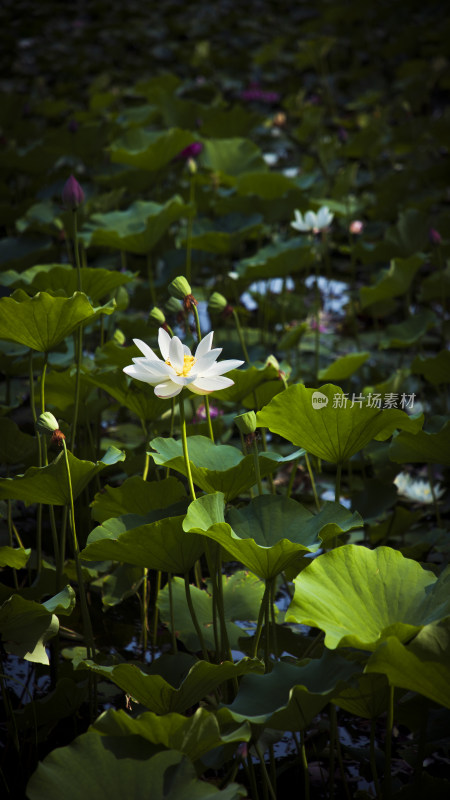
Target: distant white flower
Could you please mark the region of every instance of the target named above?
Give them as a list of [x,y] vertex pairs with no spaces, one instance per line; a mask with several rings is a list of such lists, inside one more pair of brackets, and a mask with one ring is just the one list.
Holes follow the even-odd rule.
[[334,217],[334,214],[330,212],[328,206],[322,206],[317,213],[311,211],[307,211],[304,216],[296,209],[294,212],[295,216],[295,221],[291,222],[291,226],[295,229],[301,232],[313,231],[315,233],[319,232],[329,227]]
[[235,382],[223,376],[223,374],[242,365],[245,362],[238,360],[225,360],[219,363],[216,361],[222,349],[211,349],[213,332],[204,337],[198,345],[193,356],[190,350],[177,336],[171,337],[164,329],[160,327],[158,338],[159,347],[164,360],[159,359],[150,347],[138,338],[133,340],[135,344],[144,355],[133,359],[133,365],[125,367],[123,371],[133,378],[152,385],[157,396],[161,398],[171,398],[179,394],[185,387],[194,393],[203,395],[232,386]]
[[279,158],[278,154],[272,152],[268,152],[263,154],[263,158],[265,162],[268,166],[273,166],[278,162]]
[[[423,480],[417,480],[413,478],[407,473],[401,472],[396,477],[394,481],[400,495],[408,499],[418,503],[429,504],[433,503],[433,498],[430,483]],[[435,484],[434,489],[436,498],[438,499],[446,492],[439,484]]]

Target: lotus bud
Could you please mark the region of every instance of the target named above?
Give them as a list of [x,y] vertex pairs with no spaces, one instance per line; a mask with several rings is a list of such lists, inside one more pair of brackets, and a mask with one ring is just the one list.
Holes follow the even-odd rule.
[[429,232],[429,236],[430,242],[434,245],[440,245],[442,240],[442,238],[440,234],[436,229],[430,228]]
[[362,233],[364,226],[363,222],[359,220],[354,220],[350,223],[349,230],[353,235],[358,235]]
[[242,434],[246,436],[255,433],[257,427],[256,420],[256,415],[254,411],[250,411],[243,414],[239,415],[234,418],[234,421]]
[[187,167],[191,175],[195,175],[197,172],[197,165],[196,161],[192,158],[189,158],[187,162]]
[[168,290],[171,297],[175,297],[183,301],[186,296],[190,296],[192,293],[191,287],[186,278],[182,276],[177,276],[169,285]]
[[170,297],[167,303],[166,304],[166,308],[169,313],[176,315],[181,311],[182,311],[182,306],[179,300],[175,297]]
[[71,175],[65,184],[62,193],[62,198],[64,206],[67,210],[77,210],[80,205],[84,202],[85,198],[84,192],[81,186],[73,175]]
[[166,322],[165,316],[162,310],[155,306],[151,310],[149,314],[149,321],[153,322],[159,327],[163,326]]
[[39,432],[43,434],[53,434],[57,430],[59,430],[59,425],[54,415],[50,412],[44,412],[37,418],[36,426]]
[[221,313],[227,308],[228,304],[227,300],[223,295],[218,292],[214,292],[209,299],[208,307],[212,312]]

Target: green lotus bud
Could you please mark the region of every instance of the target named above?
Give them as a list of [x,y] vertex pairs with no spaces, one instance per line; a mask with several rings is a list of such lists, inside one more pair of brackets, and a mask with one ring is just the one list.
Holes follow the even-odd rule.
[[243,435],[247,435],[251,434],[255,432],[257,427],[256,415],[254,411],[250,411],[243,414],[237,416],[233,419],[238,428]]
[[165,316],[162,310],[155,306],[151,310],[149,314],[149,321],[154,323],[158,326],[161,326],[165,324],[166,320]]
[[224,311],[227,307],[228,303],[226,299],[223,295],[218,292],[214,292],[209,299],[208,308],[213,312],[220,313]]
[[168,290],[170,295],[179,299],[183,301],[186,296],[190,296],[192,294],[192,290],[186,278],[182,276],[177,276],[169,285]]
[[53,434],[55,430],[59,430],[59,425],[54,415],[50,412],[44,412],[37,418],[36,426],[39,432],[43,434]]
[[174,297],[172,297],[167,301],[166,306],[166,308],[168,312],[176,315],[181,311],[182,311],[182,305],[178,299]]

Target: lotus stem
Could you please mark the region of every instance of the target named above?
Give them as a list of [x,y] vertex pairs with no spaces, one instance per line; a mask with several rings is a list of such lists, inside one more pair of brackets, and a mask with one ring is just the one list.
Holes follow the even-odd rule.
[[392,734],[394,710],[394,688],[391,684],[389,687],[389,694],[387,714],[386,729],[385,756],[384,794],[385,800],[390,800],[391,796],[391,766],[392,744]]
[[186,468],[188,483],[192,501],[196,499],[195,489],[193,482],[189,458],[188,448],[184,407],[183,394],[179,393],[179,406],[181,426],[181,430],[183,454]]
[[375,728],[376,720],[373,718],[371,721],[370,746],[370,761],[372,774],[372,778],[374,783],[376,798],[381,798],[381,792],[377,769],[376,763],[375,752]]
[[[212,442],[214,442],[214,436],[210,412],[209,398],[207,394],[203,395],[206,414],[207,423],[209,436]],[[202,337],[201,333],[201,329],[199,316],[197,307],[195,303],[192,303],[192,308],[194,316],[196,327],[198,342],[200,342]]]
[[153,627],[152,638],[152,646],[153,652],[156,648],[157,639],[158,623],[158,599],[161,583],[161,579],[162,575],[161,570],[157,571],[154,605]]
[[252,654],[252,658],[258,658],[258,647],[262,629],[263,621],[264,618],[267,600],[267,597],[270,592],[270,584],[269,580],[265,580],[265,589],[264,594],[262,599],[258,617],[257,626],[254,637],[254,641]]
[[317,511],[319,512],[321,508],[317,492],[316,486],[312,469],[309,457],[307,452],[305,452],[305,461],[308,472],[310,479],[314,498],[316,506]]
[[208,662],[210,661],[201,628],[196,614],[194,605],[193,603],[190,589],[189,572],[187,571],[184,576],[184,581],[186,598],[192,621],[194,625],[201,647],[203,659]]
[[269,793],[272,800],[277,800],[277,798],[269,776],[266,765],[264,760],[264,756],[259,747],[255,742],[254,747],[260,761],[263,778],[263,788],[265,786]]
[[145,654],[148,644],[148,607],[149,603],[148,588],[148,568],[145,567],[143,570],[143,580],[142,603],[142,641],[143,653]]
[[341,486],[341,477],[342,465],[340,461],[337,465],[336,477],[335,482],[335,502],[338,503],[340,502]]
[[304,776],[304,794],[305,800],[310,800],[310,786],[308,764],[305,745],[305,732],[304,730],[300,732],[301,740],[301,746],[300,750],[301,754],[301,760],[303,768]]
[[172,574],[168,573],[167,575],[169,594],[170,623],[171,631],[172,649],[175,655],[178,651],[176,637],[175,632],[174,609],[173,597],[172,582]]

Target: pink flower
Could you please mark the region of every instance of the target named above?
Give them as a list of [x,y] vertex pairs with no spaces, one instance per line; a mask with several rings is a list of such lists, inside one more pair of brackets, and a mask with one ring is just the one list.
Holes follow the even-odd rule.
[[441,244],[442,238],[440,234],[436,229],[430,228],[429,233],[429,237],[430,241],[433,245],[437,245]]
[[64,206],[67,210],[72,210],[74,211],[84,202],[85,198],[84,191],[74,176],[72,174],[65,184],[62,193],[62,198]]
[[241,99],[248,102],[257,101],[269,104],[277,103],[280,99],[280,94],[276,92],[263,90],[258,82],[252,82],[248,89],[242,91],[240,94]]
[[[193,418],[194,425],[196,423],[204,422],[207,418],[206,413],[206,408],[204,404],[199,405]],[[211,419],[215,418],[218,416],[223,414],[223,410],[211,405],[210,408],[210,415]]]
[[200,142],[193,142],[181,151],[176,157],[177,160],[186,160],[195,158],[202,152],[203,148],[203,144]]
[[362,233],[364,226],[363,222],[359,220],[353,220],[350,224],[349,229],[350,233],[355,234],[353,235],[358,235]]

